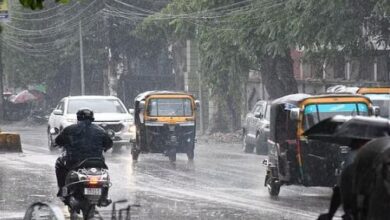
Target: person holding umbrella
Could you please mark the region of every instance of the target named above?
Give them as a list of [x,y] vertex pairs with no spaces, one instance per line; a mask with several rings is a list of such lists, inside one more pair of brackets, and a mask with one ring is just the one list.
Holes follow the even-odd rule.
[[[380,156],[377,152],[377,157],[370,157],[366,155],[372,147],[376,145],[375,141],[368,142],[373,139],[389,136],[390,128],[389,120],[369,117],[359,117],[361,116],[351,117],[335,116],[319,123],[306,131],[304,135],[311,139],[321,140],[327,142],[350,146],[350,151],[347,155],[343,165],[338,185],[334,187],[330,205],[328,212],[320,215],[318,220],[325,220],[332,219],[338,208],[342,203],[345,214],[343,216],[343,220],[356,219],[362,220],[375,218],[364,218],[368,214],[361,211],[366,209],[365,205],[358,203],[359,190],[356,186],[363,180],[369,182],[373,180],[361,174],[361,170],[367,166],[358,166],[359,162],[376,162]],[[389,185],[389,196],[390,194],[390,183]],[[381,220],[387,218],[377,218]],[[390,163],[390,155],[389,157],[389,165]],[[390,176],[390,168],[389,170],[389,178]],[[367,155],[373,155],[373,153]]]
[[343,169],[341,173],[340,178],[338,185],[334,186],[329,209],[328,213],[324,213],[319,216],[318,220],[328,220],[332,219],[340,205],[343,204],[343,207],[345,214],[342,216],[343,220],[352,220],[352,217],[354,208],[351,198],[353,198],[353,194],[352,190],[350,186],[352,185],[353,173],[354,169],[352,165],[354,160],[355,159],[359,149],[366,144],[368,140],[353,140],[349,146],[350,150],[343,165]]

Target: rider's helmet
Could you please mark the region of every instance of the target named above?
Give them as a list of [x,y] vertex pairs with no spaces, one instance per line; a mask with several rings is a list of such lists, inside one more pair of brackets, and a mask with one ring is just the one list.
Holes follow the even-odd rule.
[[88,108],[82,108],[77,111],[77,120],[80,121],[88,120],[92,122],[93,120],[94,122],[94,114],[92,110]]

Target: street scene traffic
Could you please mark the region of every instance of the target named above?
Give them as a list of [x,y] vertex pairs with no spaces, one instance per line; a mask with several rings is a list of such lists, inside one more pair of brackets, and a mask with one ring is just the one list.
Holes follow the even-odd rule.
[[383,0],[366,1],[312,0],[141,0],[3,0],[0,6],[0,220],[31,219],[74,220],[103,219],[247,219],[390,220],[390,19],[390,4]]
[[[196,158],[193,163],[189,163],[185,154],[179,154],[175,165],[171,164],[162,154],[142,154],[138,162],[134,164],[131,158],[130,151],[124,148],[119,154],[107,153],[105,155],[112,183],[110,190],[110,196],[113,201],[127,199],[129,203],[123,204],[118,208],[125,208],[129,204],[140,204],[139,208],[132,208],[131,219],[257,219],[261,218],[270,219],[314,219],[328,207],[329,196],[331,192],[331,188],[321,188],[289,187],[283,188],[278,199],[271,199],[264,185],[265,166],[261,164],[263,156],[243,154],[241,150],[241,143],[232,144],[208,142],[199,139],[196,150]],[[54,169],[54,165],[59,152],[51,153],[46,144],[45,127],[34,127],[7,126],[9,131],[17,131],[21,133],[24,150],[24,154],[2,154],[1,167],[6,168],[2,170],[2,184],[1,211],[2,219],[22,219],[28,206],[37,201],[53,203],[61,207],[64,213],[68,216],[67,210],[56,197],[57,187]],[[106,219],[111,219],[111,206],[98,209]]]

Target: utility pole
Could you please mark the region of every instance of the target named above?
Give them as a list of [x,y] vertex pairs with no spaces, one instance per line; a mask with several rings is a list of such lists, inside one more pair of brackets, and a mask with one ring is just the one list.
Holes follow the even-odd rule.
[[2,55],[2,47],[3,47],[1,43],[0,44],[0,122],[4,120],[4,107],[5,101],[4,103],[3,89],[4,91],[3,84],[3,72]]
[[82,30],[82,24],[80,19],[79,24],[79,37],[80,55],[80,67],[81,89],[81,95],[85,95],[85,88],[84,73],[84,69],[83,52],[83,47]]

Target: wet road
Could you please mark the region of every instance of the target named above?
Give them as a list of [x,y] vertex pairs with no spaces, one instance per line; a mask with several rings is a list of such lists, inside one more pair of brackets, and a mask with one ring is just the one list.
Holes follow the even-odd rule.
[[[206,143],[202,141],[197,145],[194,163],[188,163],[185,154],[178,155],[176,164],[172,164],[163,156],[159,154],[142,154],[138,163],[133,163],[128,150],[124,149],[119,153],[107,153],[106,158],[113,185],[110,190],[110,195],[113,200],[127,199],[133,204],[140,204],[141,208],[132,208],[132,219],[277,219],[316,219],[318,213],[323,212],[327,209],[331,190],[327,188],[310,188],[294,186],[282,186],[280,196],[276,199],[270,198],[264,184],[265,167],[260,164],[265,157],[252,154],[243,154],[239,144],[224,144]],[[18,131],[21,135],[24,153],[20,154],[0,154],[0,219],[21,219],[27,206],[36,201],[42,201],[54,203],[63,207],[61,203],[55,196],[57,190],[54,172],[54,164],[59,152],[49,152],[47,145],[47,140],[44,126],[5,125],[1,129],[11,131]],[[111,206],[100,211],[107,219]],[[123,208],[126,206],[117,206]]]

